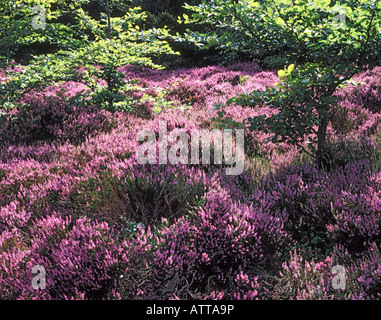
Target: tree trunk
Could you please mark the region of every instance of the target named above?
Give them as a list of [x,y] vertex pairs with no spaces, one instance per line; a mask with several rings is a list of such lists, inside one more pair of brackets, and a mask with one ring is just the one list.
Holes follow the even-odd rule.
[[107,33],[107,38],[110,39],[111,39],[111,15],[109,3],[109,0],[106,0],[106,4],[107,18],[108,22]]
[[326,140],[326,136],[328,124],[328,119],[327,115],[320,115],[321,122],[320,123],[317,134],[318,141],[317,152],[317,156],[318,166],[321,168],[328,168],[329,166],[329,153],[327,147]]
[[108,75],[107,78],[107,91],[108,95],[107,97],[108,107],[109,111],[113,112],[114,111],[113,100],[113,85],[111,75]]

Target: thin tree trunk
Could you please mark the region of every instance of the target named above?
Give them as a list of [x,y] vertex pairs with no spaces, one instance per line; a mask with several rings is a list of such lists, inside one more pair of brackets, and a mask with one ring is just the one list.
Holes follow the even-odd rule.
[[[107,90],[108,94],[107,98],[108,106],[109,111],[114,111],[113,100],[113,92],[114,86],[112,80],[111,74],[108,74],[106,79],[107,85]],[[107,71],[110,72],[110,70]]]
[[[110,111],[114,111],[113,104],[113,85],[111,77],[111,75],[108,75],[107,79],[108,93],[108,107]],[[110,39],[111,39],[111,16],[109,0],[106,0],[106,11],[108,24],[107,31],[107,38]]]
[[326,116],[320,116],[321,120],[318,130],[317,135],[318,140],[317,151],[317,159],[319,167],[321,167],[328,168],[329,164],[329,156],[327,148],[326,138],[328,123],[328,117]]
[[111,39],[111,15],[110,11],[109,0],[106,0],[106,5],[107,17],[108,23],[107,34],[107,38],[110,39]]

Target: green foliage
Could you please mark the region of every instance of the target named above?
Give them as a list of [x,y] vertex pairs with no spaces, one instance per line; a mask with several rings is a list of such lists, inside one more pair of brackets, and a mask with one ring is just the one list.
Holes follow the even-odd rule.
[[91,17],[86,11],[81,8],[81,1],[76,1],[67,8],[75,11],[74,25],[70,26],[70,32],[71,42],[60,41],[69,37],[67,28],[62,24],[46,23],[47,27],[44,31],[44,37],[48,39],[56,39],[57,32],[61,33],[58,39],[61,49],[57,52],[38,56],[26,67],[25,72],[9,74],[10,80],[3,84],[0,90],[8,100],[14,100],[27,90],[34,88],[42,88],[59,82],[72,80],[84,83],[91,91],[92,102],[112,111],[119,109],[129,109],[122,92],[132,86],[124,81],[124,75],[117,71],[119,67],[128,64],[137,64],[157,68],[161,67],[152,62],[152,56],[171,54],[175,54],[165,40],[168,35],[168,30],[164,28],[148,30],[141,30],[137,23],[146,19],[147,15],[139,7],[130,9],[123,17],[111,17],[112,1],[104,5],[106,12],[102,14],[99,21]]
[[[338,57],[349,62],[359,57],[360,51],[367,56],[362,58],[364,63],[366,59],[371,60],[375,58],[380,59],[375,50],[380,43],[376,39],[380,31],[379,17],[380,1],[373,0],[351,1],[336,1],[336,2],[316,0],[312,1],[296,0],[255,1],[251,0],[213,0],[204,2],[197,6],[184,6],[192,13],[185,18],[181,16],[178,21],[191,26],[196,23],[202,24],[207,31],[203,32],[189,29],[187,33],[183,36],[178,35],[180,39],[185,39],[205,48],[215,46],[223,50],[224,55],[230,52],[245,52],[251,57],[266,61],[269,66],[278,68],[293,63],[318,62],[330,67]],[[330,50],[319,50],[324,47]],[[370,21],[372,26],[368,29]],[[345,28],[341,23],[345,22]]]
[[22,38],[33,33],[32,22],[33,16],[32,11],[32,7],[38,4],[38,1],[28,0],[23,1],[3,0],[0,9],[0,56],[3,61],[10,58],[21,43],[22,42]]
[[2,0],[2,5],[0,9],[0,56],[4,59],[12,59],[21,53],[20,50],[24,50],[28,47],[40,44],[52,51],[54,47],[63,48],[81,47],[82,43],[81,38],[88,37],[84,28],[79,29],[73,28],[67,23],[59,22],[65,17],[72,12],[76,12],[88,1],[78,0],[68,2],[61,0]]

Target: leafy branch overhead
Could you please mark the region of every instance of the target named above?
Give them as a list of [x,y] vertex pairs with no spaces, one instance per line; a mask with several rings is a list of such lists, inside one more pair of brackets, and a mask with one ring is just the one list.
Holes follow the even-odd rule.
[[[122,75],[116,70],[121,66],[129,64],[137,64],[157,68],[162,67],[152,61],[152,57],[169,54],[177,54],[171,48],[166,40],[170,31],[166,28],[143,30],[138,24],[147,18],[146,12],[142,12],[140,7],[131,8],[121,17],[112,17],[112,2],[110,1],[108,6],[104,5],[105,12],[101,14],[101,19],[97,20],[89,15],[81,6],[82,1],[77,1],[63,8],[54,15],[64,14],[65,10],[75,10],[74,23],[69,29],[62,23],[56,23],[48,21],[46,29],[40,31],[40,41],[54,39],[58,41],[60,48],[57,52],[35,56],[26,68],[25,72],[10,75],[10,80],[0,89],[4,91],[11,90],[14,97],[19,96],[22,91],[27,89],[46,86],[55,82],[74,80],[82,82],[92,89],[95,103],[100,103],[109,109],[114,110],[117,104],[123,101],[123,96],[119,94],[126,84]],[[102,80],[106,82],[106,86],[101,85]],[[25,38],[31,39],[33,34]],[[55,5],[60,5],[59,0]],[[56,36],[57,31],[61,36]]]

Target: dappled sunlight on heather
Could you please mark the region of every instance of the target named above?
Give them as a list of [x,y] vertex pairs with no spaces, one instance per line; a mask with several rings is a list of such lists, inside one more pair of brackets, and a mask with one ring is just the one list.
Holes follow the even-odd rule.
[[[150,129],[157,133],[160,121],[166,121],[168,130],[183,129],[189,134],[195,129],[216,129],[214,105],[239,94],[272,86],[278,79],[274,72],[261,70],[256,64],[236,64],[229,67],[214,66],[174,70],[155,70],[132,66],[121,66],[126,81],[134,81],[136,87],[122,94],[134,98],[136,109],[132,112],[112,112],[74,104],[70,98],[84,88],[72,82],[29,93],[21,98],[30,108],[9,111],[18,118],[1,126],[0,172],[0,299],[301,299],[379,299],[381,270],[380,260],[381,188],[381,173],[379,169],[380,128],[380,67],[359,75],[354,79],[361,82],[360,86],[351,85],[336,92],[340,99],[329,128],[329,145],[334,159],[330,170],[321,169],[295,147],[285,143],[273,144],[263,132],[245,130],[245,170],[240,176],[225,175],[225,164],[161,165],[138,165],[136,154],[139,143],[135,140],[138,130]],[[273,109],[233,105],[226,108],[227,116],[238,122],[255,115],[270,114]],[[347,289],[342,291],[333,290],[331,268],[341,264],[347,267]],[[32,275],[30,271],[34,265],[44,265],[48,276],[45,290],[36,291],[31,287]]]

